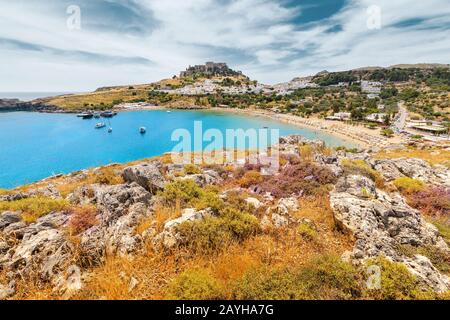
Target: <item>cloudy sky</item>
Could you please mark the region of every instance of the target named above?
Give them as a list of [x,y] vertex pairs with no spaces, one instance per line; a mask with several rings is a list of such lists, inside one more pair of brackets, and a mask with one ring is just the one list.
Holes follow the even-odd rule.
[[[275,83],[289,80],[296,76],[307,75],[323,70],[334,71],[366,66],[427,62],[450,63],[450,0],[173,0],[0,0],[0,91],[86,91],[109,85],[147,83],[172,76],[192,64],[199,64],[207,61],[226,62],[232,67],[264,83]],[[80,8],[80,21],[76,9]]]

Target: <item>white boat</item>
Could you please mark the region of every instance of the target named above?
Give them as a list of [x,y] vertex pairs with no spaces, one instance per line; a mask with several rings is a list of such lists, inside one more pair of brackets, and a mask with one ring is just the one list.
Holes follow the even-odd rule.
[[139,132],[142,134],[146,133],[146,128],[144,127],[140,127]]
[[173,111],[168,110],[167,113],[171,113]]
[[106,126],[105,123],[99,122],[101,123],[97,123],[95,126],[96,129],[104,128]]
[[111,127],[109,128],[108,129],[108,133],[112,133],[113,129]]

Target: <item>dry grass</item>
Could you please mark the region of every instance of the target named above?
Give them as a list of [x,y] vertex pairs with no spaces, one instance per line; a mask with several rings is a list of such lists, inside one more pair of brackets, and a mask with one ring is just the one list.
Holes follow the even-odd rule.
[[438,150],[422,150],[409,148],[402,150],[394,150],[382,151],[376,154],[375,157],[377,159],[388,159],[403,158],[401,157],[408,158],[418,158],[428,162],[432,165],[440,164],[450,166],[450,150],[436,149]]
[[[202,269],[218,281],[223,289],[225,298],[232,298],[232,292],[235,282],[250,270],[258,267],[265,266],[276,268],[284,268],[297,267],[305,264],[313,258],[326,253],[341,254],[352,247],[350,239],[334,230],[334,224],[327,197],[317,199],[311,198],[303,200],[301,204],[302,209],[296,214],[300,217],[311,219],[321,233],[318,242],[307,241],[298,235],[295,226],[265,234],[260,234],[249,238],[240,243],[233,243],[214,254],[192,253],[179,249],[169,252],[155,251],[150,246],[142,253],[131,259],[120,257],[108,257],[103,265],[93,270],[90,279],[86,284],[85,289],[75,298],[84,299],[160,299],[168,297],[170,285],[175,278],[184,272],[195,269]],[[153,221],[146,221],[142,224],[157,223],[160,230],[167,219],[171,219],[179,214],[177,208],[170,208],[158,207]],[[132,277],[138,281],[138,285],[131,291],[129,287]]]
[[18,211],[22,213],[22,217],[25,222],[30,223],[35,222],[39,218],[48,214],[55,211],[61,211],[69,207],[69,202],[62,200],[57,200],[49,198],[41,197],[35,197],[33,198],[28,198],[10,202],[4,201],[0,201],[0,212],[7,211]]

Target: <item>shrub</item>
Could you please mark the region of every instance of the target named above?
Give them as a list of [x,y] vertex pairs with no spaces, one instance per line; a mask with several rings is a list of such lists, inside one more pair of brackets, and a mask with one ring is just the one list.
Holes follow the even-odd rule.
[[398,190],[404,194],[410,194],[418,192],[423,190],[424,188],[424,184],[422,181],[407,177],[401,177],[396,179],[395,179],[393,183],[397,188]]
[[379,300],[403,300],[424,298],[425,296],[416,278],[407,270],[406,266],[400,263],[393,262],[383,257],[376,257],[378,258],[371,259],[366,262],[366,266],[378,266],[381,272],[380,274],[381,278],[380,287],[377,289],[365,289],[365,295],[366,297]]
[[184,166],[184,171],[186,175],[194,174],[198,174],[202,172],[201,171],[196,165],[192,164],[188,164]]
[[433,188],[426,189],[419,192],[410,197],[409,202],[411,206],[420,210],[426,214],[437,217],[441,216],[445,217],[449,217],[450,213],[450,188],[440,187],[431,187]]
[[324,255],[310,261],[304,266],[292,270],[284,269],[272,269],[265,267],[248,271],[235,285],[233,289],[233,296],[237,299],[259,300],[274,299],[278,300],[299,299],[346,299],[359,297],[361,293],[361,288],[360,277],[357,270],[351,265],[342,261],[339,257]]
[[323,255],[308,262],[305,266],[300,269],[298,277],[300,283],[301,293],[301,298],[306,299],[343,299],[358,298],[361,293],[361,289],[360,276],[357,269],[350,264],[342,261],[340,257],[332,255]]
[[297,228],[297,232],[305,239],[311,241],[316,239],[317,237],[317,231],[309,224],[305,222],[302,222]]
[[44,197],[33,197],[10,202],[4,201],[0,201],[0,212],[5,211],[22,211],[22,217],[24,221],[30,223],[35,222],[39,218],[53,212],[57,211],[61,211],[65,209],[69,206],[68,202],[64,200],[48,198]]
[[124,182],[123,178],[119,175],[115,173],[115,171],[111,168],[102,168],[99,173],[95,176],[94,183],[110,185],[114,185],[121,184]]
[[159,195],[167,202],[171,204],[175,204],[176,199],[177,200],[181,201],[183,205],[189,203],[193,200],[202,196],[203,195],[203,191],[193,180],[188,179],[184,180],[177,180],[173,182],[166,185],[164,189]]
[[450,225],[448,220],[446,219],[437,219],[439,220],[434,220],[432,221],[439,231],[441,235],[447,243],[448,244],[450,245]]
[[368,164],[363,160],[355,160],[345,159],[340,163],[344,170],[344,174],[349,175],[361,175],[366,177],[372,180],[376,183],[377,187],[381,187],[384,185],[384,181],[380,174],[375,170]]
[[238,182],[241,187],[248,188],[248,187],[260,184],[263,180],[263,176],[257,171],[249,171],[245,173],[243,177],[239,179],[239,182]]
[[240,300],[294,300],[299,298],[298,291],[298,283],[295,275],[287,270],[277,269],[271,269],[267,267],[256,269],[252,269],[246,272],[243,277],[236,282],[233,287],[233,298]]
[[178,201],[183,206],[192,206],[200,210],[207,208],[211,208],[217,212],[223,205],[223,201],[218,197],[217,190],[213,187],[207,186],[209,187],[203,188],[199,187],[193,180],[186,179],[184,180],[177,180],[165,186],[165,189],[159,193],[161,197],[168,205],[175,206]]
[[83,207],[77,207],[69,209],[67,213],[71,215],[69,223],[69,229],[72,234],[78,235],[92,227],[98,224],[97,215],[98,212],[96,207],[92,206],[85,206]]
[[260,186],[266,191],[270,192],[277,197],[287,197],[298,194],[313,195],[324,186],[335,182],[336,178],[332,172],[327,168],[318,166],[312,163],[307,163],[303,162],[301,163],[287,166],[283,168],[279,175],[271,177]]
[[387,129],[383,129],[381,132],[382,135],[388,137],[392,137],[394,135],[394,131],[392,129],[388,128]]
[[186,222],[178,226],[177,230],[184,241],[184,245],[193,251],[199,253],[211,253],[227,246],[233,241],[242,241],[259,230],[259,222],[257,218],[247,213],[241,212],[234,208],[226,207],[222,209],[217,217],[210,217],[200,221]]
[[314,147],[311,145],[304,145],[299,147],[299,154],[302,159],[309,161],[313,159],[314,153]]
[[175,300],[219,300],[224,298],[223,291],[217,280],[210,275],[206,270],[188,270],[177,276],[170,284],[168,298]]

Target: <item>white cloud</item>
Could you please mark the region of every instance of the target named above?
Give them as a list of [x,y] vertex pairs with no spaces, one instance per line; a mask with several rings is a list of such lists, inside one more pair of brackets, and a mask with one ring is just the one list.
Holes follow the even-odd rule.
[[[120,33],[116,27],[109,31],[84,28],[79,31],[71,31],[66,28],[67,15],[64,7],[58,6],[52,1],[14,1],[0,0],[0,37],[60,50],[43,52],[0,46],[0,58],[2,62],[0,78],[0,91],[84,91],[107,85],[151,82],[177,73],[188,65],[213,60],[230,59],[233,67],[260,81],[271,83],[288,80],[296,76],[310,74],[324,69],[341,70],[369,65],[385,65],[401,63],[428,62],[448,63],[450,14],[448,0],[417,1],[413,0],[351,0],[344,9],[327,19],[302,27],[294,22],[296,16],[303,14],[300,7],[285,7],[282,0],[173,0],[169,1],[149,0],[120,2],[131,5],[133,12],[151,12],[155,23],[148,32],[140,34]],[[153,61],[152,65],[110,61],[106,58],[101,62],[62,53],[71,51],[90,53],[98,57],[105,56],[143,58]],[[377,4],[381,8],[382,28],[378,30],[367,30],[367,7]],[[420,24],[399,27],[394,25],[412,19],[419,19]],[[337,32],[326,32],[334,26],[341,26]],[[83,20],[88,9],[81,6]],[[98,23],[102,23],[100,14]]]

